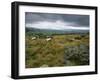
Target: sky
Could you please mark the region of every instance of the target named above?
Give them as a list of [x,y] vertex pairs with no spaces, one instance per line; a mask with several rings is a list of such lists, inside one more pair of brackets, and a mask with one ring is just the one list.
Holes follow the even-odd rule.
[[33,28],[44,29],[59,30],[89,30],[89,15],[82,15],[68,14],[61,14],[47,13],[40,13],[26,12],[25,15],[25,26],[28,27]]

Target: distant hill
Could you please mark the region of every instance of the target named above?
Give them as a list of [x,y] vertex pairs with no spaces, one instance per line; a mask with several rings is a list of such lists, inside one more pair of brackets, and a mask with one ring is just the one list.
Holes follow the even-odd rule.
[[82,34],[89,33],[89,31],[87,30],[56,30],[44,29],[32,28],[26,27],[26,33],[29,33],[30,32],[34,34],[35,33],[36,35],[36,33],[49,34]]

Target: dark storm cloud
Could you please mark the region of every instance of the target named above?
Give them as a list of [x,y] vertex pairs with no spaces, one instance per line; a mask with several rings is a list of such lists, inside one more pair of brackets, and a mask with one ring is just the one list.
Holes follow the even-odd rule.
[[60,15],[55,14],[51,14],[47,13],[49,14],[45,13],[33,13],[29,12],[31,13],[27,12],[26,14],[26,18],[24,19],[26,19],[26,23],[32,23],[42,21],[48,21],[53,22],[57,20],[62,20],[62,16]]
[[75,23],[74,26],[78,26],[76,27],[81,26],[85,26],[89,27],[89,15],[80,15],[66,14],[59,14],[45,13],[38,13],[26,12],[25,15],[25,22],[28,23],[33,23],[43,21],[54,22],[58,20],[65,22],[69,22],[73,23],[71,22]]
[[89,28],[89,16],[87,15],[63,15],[63,20],[65,21],[72,22],[76,23],[76,26],[88,26]]

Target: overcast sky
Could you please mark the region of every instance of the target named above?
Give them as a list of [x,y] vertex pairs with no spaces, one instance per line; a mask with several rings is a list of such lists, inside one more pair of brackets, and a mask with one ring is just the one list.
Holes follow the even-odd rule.
[[28,27],[35,28],[44,29],[48,29],[63,30],[89,30],[89,15],[80,15],[66,14],[59,14],[45,13],[40,13],[26,12],[25,15],[25,26]]

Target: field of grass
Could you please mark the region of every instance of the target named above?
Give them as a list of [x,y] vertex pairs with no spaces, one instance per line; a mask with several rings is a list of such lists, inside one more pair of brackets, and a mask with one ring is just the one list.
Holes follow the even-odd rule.
[[45,67],[50,67],[71,66],[88,65],[89,65],[89,35],[87,34],[82,35],[80,34],[68,34],[64,35],[53,35],[51,40],[49,41],[46,40],[46,38],[37,38],[34,40],[32,40],[32,36],[30,36],[26,35],[25,48],[26,51],[24,52],[26,53],[25,64],[26,68],[30,68]]

